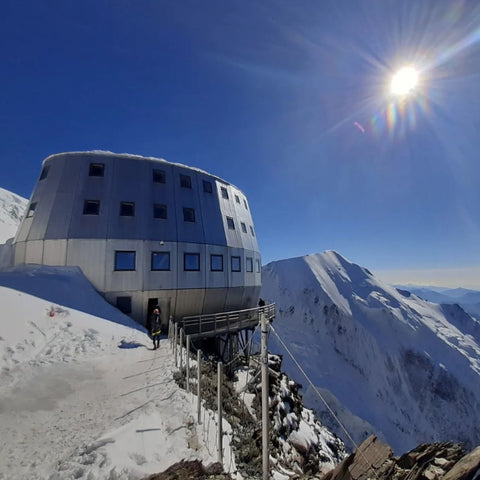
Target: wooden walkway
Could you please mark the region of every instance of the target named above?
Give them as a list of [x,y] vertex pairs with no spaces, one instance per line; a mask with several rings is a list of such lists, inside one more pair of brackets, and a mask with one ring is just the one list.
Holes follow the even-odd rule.
[[249,328],[253,328],[259,323],[261,311],[265,314],[267,321],[271,321],[275,316],[275,303],[261,307],[235,311],[184,317],[178,321],[179,328],[183,328],[185,335],[190,335],[191,338],[201,338],[217,336],[237,332]]

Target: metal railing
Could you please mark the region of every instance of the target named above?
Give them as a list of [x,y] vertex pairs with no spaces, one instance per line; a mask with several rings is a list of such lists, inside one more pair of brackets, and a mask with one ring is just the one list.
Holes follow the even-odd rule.
[[183,317],[182,319],[177,321],[180,327],[183,328],[185,335],[189,335],[193,338],[214,336],[227,333],[233,333],[246,328],[253,328],[259,323],[259,312],[263,311],[267,320],[270,321],[275,317],[275,304],[270,304],[260,307],[234,311]]

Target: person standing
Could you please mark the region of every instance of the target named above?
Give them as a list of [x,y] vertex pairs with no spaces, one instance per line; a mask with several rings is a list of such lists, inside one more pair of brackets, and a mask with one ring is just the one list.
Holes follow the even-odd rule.
[[161,316],[160,311],[161,313],[160,307],[157,305],[153,311],[151,318],[151,335],[153,343],[155,349],[159,348],[160,343],[161,327]]

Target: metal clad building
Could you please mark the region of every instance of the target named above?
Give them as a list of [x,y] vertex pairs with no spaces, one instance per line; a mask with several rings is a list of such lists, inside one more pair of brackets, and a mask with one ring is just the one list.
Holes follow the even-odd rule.
[[233,185],[203,171],[160,159],[105,152],[74,152],[52,155],[44,160],[40,177],[33,192],[27,211],[14,240],[15,264],[32,263],[59,266],[79,266],[97,289],[112,303],[143,324],[156,302],[162,307],[162,319],[165,323],[171,314],[175,319],[185,316],[248,308],[256,306],[261,288],[261,259],[251,214],[245,195]]

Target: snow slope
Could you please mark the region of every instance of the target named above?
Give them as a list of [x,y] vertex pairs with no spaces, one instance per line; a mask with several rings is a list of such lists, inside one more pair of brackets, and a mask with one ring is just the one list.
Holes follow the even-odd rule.
[[[105,302],[92,287],[86,288],[86,280],[78,269],[58,269],[51,267],[28,266],[0,273],[0,302],[2,306],[0,317],[0,478],[9,479],[136,479],[161,470],[182,459],[200,459],[208,464],[217,460],[215,423],[212,412],[202,410],[204,422],[200,430],[195,425],[196,403],[173,381],[174,361],[167,339],[162,339],[160,349],[153,351],[146,333],[130,319]],[[228,440],[231,430],[225,421],[225,470],[232,471],[235,467]],[[41,296],[48,293],[51,299],[64,298],[61,304],[31,295],[32,291]],[[94,311],[106,317],[95,316]]]
[[[262,297],[277,304],[277,316],[274,323],[275,329],[328,400],[357,443],[371,432],[379,433],[397,452],[404,452],[422,442],[445,440],[464,441],[470,447],[480,444],[480,346],[479,323],[460,308],[453,309],[427,302],[407,292],[402,292],[380,282],[367,270],[348,261],[336,252],[328,252],[269,263],[262,271]],[[316,409],[327,426],[344,438],[343,433],[312,389],[308,388],[305,395],[306,404]],[[299,382],[307,383],[286,355],[283,362],[287,372]]]
[[19,224],[24,215],[28,200],[4,189],[0,187],[0,244],[5,243],[7,239],[14,237],[16,233]]

